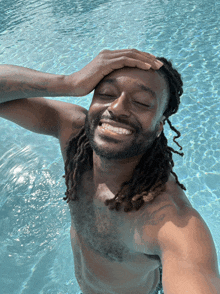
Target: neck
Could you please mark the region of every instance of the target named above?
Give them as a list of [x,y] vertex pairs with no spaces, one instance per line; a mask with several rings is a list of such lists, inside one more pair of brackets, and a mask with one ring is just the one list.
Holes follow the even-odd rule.
[[136,156],[134,157],[121,160],[111,160],[101,157],[99,157],[94,151],[93,153],[93,180],[96,187],[100,185],[104,185],[106,186],[113,191],[113,190],[118,191],[118,190],[123,182],[130,180],[133,174],[135,168],[139,162],[142,156],[143,155]]

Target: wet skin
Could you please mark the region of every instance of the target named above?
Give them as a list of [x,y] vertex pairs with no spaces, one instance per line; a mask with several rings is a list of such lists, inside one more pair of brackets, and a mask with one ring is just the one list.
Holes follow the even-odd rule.
[[[85,172],[77,183],[78,200],[69,202],[71,217],[71,241],[74,257],[75,275],[84,294],[153,294],[159,281],[159,267],[163,265],[163,283],[165,291],[176,293],[183,291],[187,287],[187,292],[219,293],[220,285],[219,273],[215,245],[208,227],[197,211],[193,208],[178,182],[171,173],[163,191],[151,201],[147,202],[137,211],[111,210],[105,204],[105,200],[114,198],[122,183],[131,178],[137,164],[142,160],[141,156],[151,145],[163,131],[163,114],[167,97],[167,87],[164,76],[158,71],[148,70],[154,63],[154,57],[136,50],[118,50],[114,51],[104,50],[97,58],[80,71],[68,76],[46,74],[15,66],[2,66],[3,83],[0,116],[36,133],[53,136],[59,140],[64,162],[66,162],[66,149],[70,139],[77,134],[86,123],[86,130],[93,148],[93,166],[85,167]],[[96,85],[95,93],[89,111],[81,106],[36,96],[43,94],[47,96],[68,95],[79,96],[90,93]],[[115,67],[120,68],[125,66],[137,66],[145,69],[125,68],[112,72]],[[5,84],[5,70],[8,71]],[[145,58],[150,63],[144,64]],[[101,77],[106,77],[100,82]]]
[[[104,201],[113,198],[124,181],[129,180],[135,167],[139,162],[142,156],[148,149],[163,129],[164,109],[168,96],[166,83],[163,77],[153,70],[146,71],[138,69],[124,68],[113,72],[102,80],[96,87],[91,105],[84,121],[86,131],[93,149],[93,169],[87,172],[82,178],[78,191],[80,200],[70,204],[70,208],[72,220],[71,235],[77,281],[84,293],[96,294],[105,292],[106,293],[138,293],[143,294],[152,293],[159,281],[159,270],[160,262],[156,256],[149,241],[143,247],[137,244],[136,237],[141,238],[140,232],[143,223],[146,227],[146,215],[149,214],[149,221],[154,208],[154,203],[147,210],[143,206],[139,211],[130,213],[111,211],[105,206]],[[132,130],[132,134],[118,134],[113,131],[105,130],[102,126],[104,122]],[[169,206],[172,199],[163,195],[163,205]],[[150,240],[156,230],[150,223],[149,240]],[[160,197],[157,197],[155,208],[160,206]],[[169,181],[174,183],[174,178],[170,176]],[[153,223],[157,223],[156,218]]]
[[[152,143],[163,130],[163,121],[165,118],[163,115],[164,108],[168,98],[168,92],[166,83],[163,77],[156,71],[152,70],[146,71],[133,68],[124,68],[113,72],[102,80],[96,88],[89,111],[86,117],[85,126],[91,145],[94,151],[93,155],[94,169],[94,180],[98,185],[99,181],[120,186],[123,181],[129,179],[135,167]],[[106,130],[99,126],[103,119],[105,121],[115,122],[116,126],[128,128],[132,130],[132,135],[117,134]]]

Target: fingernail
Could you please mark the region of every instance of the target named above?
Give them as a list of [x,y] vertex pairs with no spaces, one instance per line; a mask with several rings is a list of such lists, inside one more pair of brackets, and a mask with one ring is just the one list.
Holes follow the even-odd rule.
[[151,65],[147,63],[145,63],[146,66],[149,70],[151,67]]
[[157,60],[155,61],[154,61],[156,65],[158,65],[160,67],[164,66],[163,65],[163,63],[161,61]]

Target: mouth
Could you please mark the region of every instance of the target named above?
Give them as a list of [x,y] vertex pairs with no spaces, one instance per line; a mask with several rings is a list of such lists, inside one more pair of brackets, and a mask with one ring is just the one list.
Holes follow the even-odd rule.
[[129,136],[133,134],[133,131],[131,130],[125,129],[127,128],[117,127],[113,126],[107,123],[104,123],[100,122],[98,126],[98,130],[99,129],[101,133],[110,134],[108,135],[123,136]]

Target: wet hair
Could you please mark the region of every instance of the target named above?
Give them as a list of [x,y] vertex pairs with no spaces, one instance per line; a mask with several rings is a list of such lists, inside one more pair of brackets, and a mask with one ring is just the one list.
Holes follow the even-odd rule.
[[[143,206],[145,202],[150,202],[161,193],[165,191],[165,186],[171,172],[174,176],[177,184],[184,190],[186,190],[185,186],[179,182],[177,175],[172,171],[174,164],[172,157],[172,152],[173,152],[183,157],[184,153],[180,153],[167,145],[167,139],[162,130],[162,132],[158,139],[157,137],[151,146],[143,156],[135,168],[132,176],[130,180],[123,183],[113,199],[105,201],[105,205],[111,210],[115,209],[120,210],[121,206],[124,205],[124,212],[129,212],[133,210],[138,210]],[[80,181],[83,172],[93,167],[93,151],[91,147],[85,131],[84,125],[76,136],[71,137],[66,147],[65,175],[64,175],[67,188],[64,199],[68,202],[78,200],[77,189],[77,185]],[[157,57],[157,59],[163,62],[163,66],[158,71],[164,78],[168,87],[168,99],[164,108],[163,114],[165,117],[163,124],[167,121],[171,129],[178,134],[172,138],[182,151],[182,147],[175,140],[181,136],[179,131],[174,128],[168,118],[177,112],[180,104],[180,97],[183,93],[183,83],[180,74],[173,67],[171,62],[162,57]],[[70,181],[70,187],[68,186]]]

